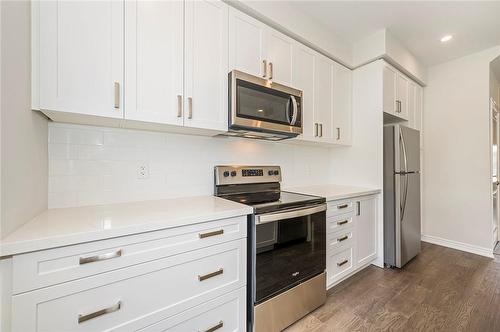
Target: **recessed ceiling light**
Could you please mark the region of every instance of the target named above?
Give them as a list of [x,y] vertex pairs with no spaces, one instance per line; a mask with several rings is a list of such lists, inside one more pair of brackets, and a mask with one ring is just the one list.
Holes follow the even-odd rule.
[[453,37],[452,35],[446,35],[441,38],[441,42],[444,42],[442,43],[450,41]]

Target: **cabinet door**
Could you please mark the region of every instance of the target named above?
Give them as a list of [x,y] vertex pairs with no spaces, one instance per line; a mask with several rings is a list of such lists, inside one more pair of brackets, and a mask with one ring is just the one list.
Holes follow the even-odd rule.
[[395,115],[396,113],[396,77],[397,73],[393,68],[388,66],[384,66],[383,71],[383,111],[390,114]]
[[400,73],[398,73],[396,79],[397,83],[396,92],[396,99],[399,103],[400,104],[398,113],[396,115],[406,120],[408,120],[408,98],[409,80],[404,76]]
[[413,81],[409,81],[408,86],[408,101],[407,105],[408,111],[408,123],[409,127],[416,129],[416,98],[416,85]]
[[228,60],[227,50],[228,46],[228,6],[221,1],[206,0],[200,1],[190,1],[185,2],[185,18],[186,22],[185,29],[185,102],[184,126],[225,131],[227,130]]
[[419,130],[420,132],[420,148],[423,148],[423,88],[417,84],[416,89],[416,96],[415,117],[415,129]]
[[294,43],[292,39],[284,35],[273,29],[267,28],[265,36],[265,59],[268,63],[268,78],[278,83],[286,85],[291,85],[292,77],[292,55]]
[[315,78],[314,91],[315,92],[314,99],[314,122],[319,127],[317,135],[320,141],[328,143],[334,143],[333,136],[333,80],[334,62],[331,60],[323,56],[318,54],[315,60],[315,67],[314,74]]
[[303,91],[302,108],[303,134],[298,138],[305,140],[314,140],[316,135],[315,131],[314,108],[314,75],[315,53],[311,49],[299,44],[295,44],[293,50],[292,77],[292,86]]
[[125,27],[126,45],[125,70],[127,86],[125,94],[126,108],[125,119],[168,124],[182,125],[183,73],[183,42],[184,6],[183,1],[127,1],[125,11],[126,23]]
[[229,62],[230,66],[229,70],[237,69],[243,72],[257,76],[265,77],[267,74],[267,66],[264,66],[263,60],[263,38],[265,29],[262,23],[232,8],[229,11]]
[[338,144],[342,144],[347,145],[351,144],[351,131],[352,109],[352,71],[344,66],[336,64],[335,69],[333,107],[334,140]]
[[357,201],[357,209],[355,218],[355,222],[357,238],[357,262],[358,266],[366,264],[375,259],[377,255],[377,251],[376,249],[377,245],[376,241],[377,237],[377,229],[376,197],[371,197]]
[[39,107],[43,110],[59,111],[116,118],[123,118],[123,100],[122,96],[123,88],[123,2],[111,1],[43,1],[38,4],[37,16],[33,21],[38,23],[38,41],[39,49],[34,49],[33,56],[38,56],[39,72]]

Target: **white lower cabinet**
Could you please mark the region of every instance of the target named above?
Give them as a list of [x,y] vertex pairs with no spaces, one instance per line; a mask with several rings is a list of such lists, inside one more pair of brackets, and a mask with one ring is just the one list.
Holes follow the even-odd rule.
[[[244,231],[240,233],[240,238],[224,242],[224,237],[217,237],[220,222],[214,222],[214,230],[207,233],[207,226],[198,226],[203,239],[207,236],[212,237],[216,243],[207,241],[205,247],[194,250],[188,249],[180,253],[174,249],[170,254],[166,249],[162,256],[155,246],[143,246],[144,253],[150,251],[154,259],[145,258],[143,263],[125,260],[113,270],[105,268],[89,276],[83,273],[79,279],[58,280],[59,283],[12,296],[12,331],[135,331],[139,330],[158,331],[204,331],[217,328],[223,331],[244,331],[246,309],[245,305],[246,273],[246,235]],[[112,260],[105,259],[100,262],[93,262],[96,266],[100,264],[108,265]],[[124,257],[134,247],[123,246]],[[132,243],[138,240],[135,236],[128,236]],[[71,245],[68,249],[68,255],[73,256]],[[188,229],[186,234],[192,234],[194,229]],[[174,245],[166,240],[165,246]],[[101,241],[95,242],[97,249]],[[152,234],[143,234],[147,238]],[[16,260],[12,269],[16,269]],[[184,240],[190,240],[188,235]]]
[[360,270],[376,259],[377,255],[377,196],[371,195],[345,200],[328,202],[327,219],[327,288],[331,288],[336,284]]
[[167,331],[171,332],[196,331],[204,332],[209,331],[217,332],[230,331],[245,331],[246,319],[246,312],[245,308],[246,296],[246,286],[237,290],[221,296],[202,305],[193,308],[174,316],[140,330],[146,332],[154,332]]

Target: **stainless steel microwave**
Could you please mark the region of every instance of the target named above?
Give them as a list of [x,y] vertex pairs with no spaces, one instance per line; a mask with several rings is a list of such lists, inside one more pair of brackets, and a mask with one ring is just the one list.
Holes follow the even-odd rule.
[[235,70],[229,73],[229,136],[241,136],[251,138],[257,138],[271,140],[280,140],[295,137],[302,133],[302,91]]

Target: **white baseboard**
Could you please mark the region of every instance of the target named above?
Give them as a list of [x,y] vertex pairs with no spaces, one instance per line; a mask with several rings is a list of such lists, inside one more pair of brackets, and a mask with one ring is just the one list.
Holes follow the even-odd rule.
[[483,256],[493,258],[493,254],[492,249],[478,246],[456,241],[445,239],[438,237],[427,235],[422,234],[421,239],[422,241],[451,248]]

